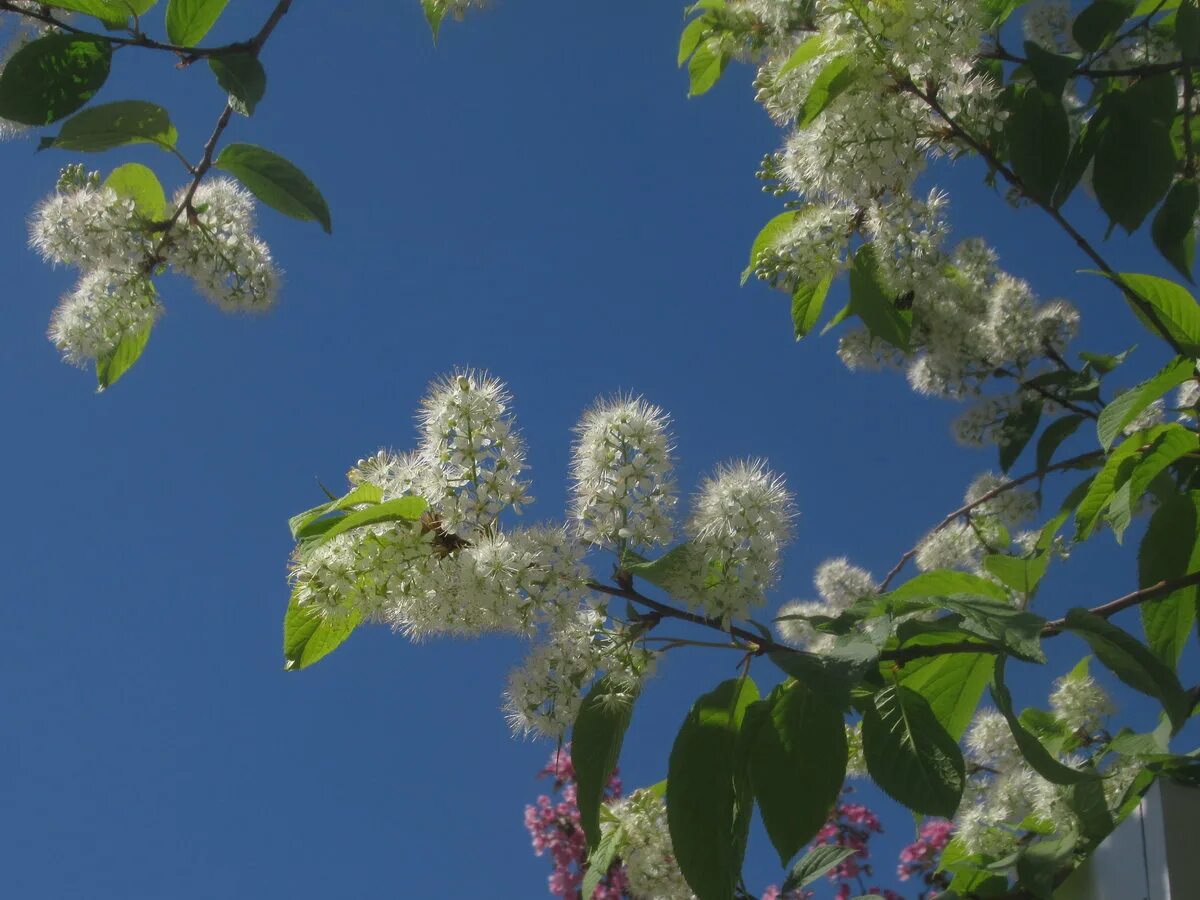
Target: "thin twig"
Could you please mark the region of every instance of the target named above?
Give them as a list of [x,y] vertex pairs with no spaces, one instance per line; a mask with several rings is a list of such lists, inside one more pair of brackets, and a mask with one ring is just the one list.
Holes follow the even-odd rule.
[[[956,520],[998,496],[1021,485],[1042,477],[1053,472],[1073,468],[1103,457],[1105,451],[1097,450],[1087,452],[1040,469],[1032,471],[1011,479],[989,490],[975,500],[965,504],[946,515],[926,536],[936,533],[946,528]],[[885,591],[894,579],[919,550],[916,546],[904,553],[882,581],[879,591]]]

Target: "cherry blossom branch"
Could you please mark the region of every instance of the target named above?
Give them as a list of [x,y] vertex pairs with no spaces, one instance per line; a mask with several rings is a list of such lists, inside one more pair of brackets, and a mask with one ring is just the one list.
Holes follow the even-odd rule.
[[[1076,467],[1084,463],[1103,458],[1105,451],[1098,450],[1087,452],[1040,469],[1032,471],[1011,479],[989,490],[975,500],[965,504],[946,515],[928,534],[932,534],[942,531],[956,520],[998,496],[1021,485],[1042,477],[1053,472]],[[880,591],[885,591],[891,583],[904,567],[919,551],[915,546],[905,552],[881,582]]]
[[1155,328],[1177,355],[1185,356],[1183,349],[1159,316],[1156,310],[1116,272],[1091,244],[1062,214],[1055,206],[1029,192],[1018,175],[997,157],[987,144],[971,135],[942,106],[930,90],[922,89],[906,76],[897,78],[897,86],[921,100],[946,124],[952,134],[977,153],[1017,191],[1044,211],[1073,239],[1076,244],[1137,308]]

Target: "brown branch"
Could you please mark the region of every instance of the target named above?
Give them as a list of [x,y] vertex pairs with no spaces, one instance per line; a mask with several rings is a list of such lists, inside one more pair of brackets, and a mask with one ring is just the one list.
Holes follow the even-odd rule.
[[[1032,471],[1012,479],[987,491],[974,501],[965,504],[945,516],[926,536],[939,532],[952,524],[955,520],[1007,491],[1056,471],[1068,469],[1104,456],[1102,449],[1078,455],[1038,470]],[[893,580],[918,551],[918,547],[914,547],[904,553],[885,577],[880,586],[880,591],[885,591]]]
[[[1117,613],[1146,601],[1170,594],[1182,588],[1200,584],[1200,570],[1175,579],[1164,579],[1150,586],[1137,590],[1104,604],[1087,610],[1092,614],[1106,619]],[[1042,629],[1042,637],[1052,637],[1060,633],[1065,626],[1065,619],[1056,619],[1045,624]]]
[[897,78],[898,87],[921,100],[944,122],[952,134],[977,153],[1017,191],[1044,211],[1070,236],[1081,250],[1122,292],[1126,297],[1148,320],[1177,355],[1186,356],[1181,346],[1162,321],[1154,307],[1124,281],[1083,235],[1050,203],[1031,194],[1016,173],[1000,160],[986,144],[969,133],[949,114],[932,93],[919,87],[907,75]]

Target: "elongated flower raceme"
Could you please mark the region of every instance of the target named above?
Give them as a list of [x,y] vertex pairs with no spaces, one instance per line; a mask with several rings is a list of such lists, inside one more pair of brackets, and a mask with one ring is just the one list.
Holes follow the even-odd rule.
[[673,476],[672,440],[668,431],[669,418],[661,409],[638,398],[619,398],[601,402],[585,413],[578,427],[572,465],[573,493],[572,513],[581,538],[590,544],[615,549],[653,547],[670,541],[672,530],[671,514],[675,503]]
[[67,362],[82,366],[110,355],[125,337],[134,335],[152,325],[161,311],[150,280],[139,273],[98,269],[85,274],[71,293],[64,296],[52,316],[48,336]]
[[791,537],[796,505],[782,478],[771,472],[761,460],[735,462],[720,467],[715,474],[704,482],[693,502],[693,512],[687,526],[689,537],[704,560],[697,571],[691,600],[709,616],[726,621],[747,616],[753,608],[765,603],[764,592],[775,582],[781,548]]

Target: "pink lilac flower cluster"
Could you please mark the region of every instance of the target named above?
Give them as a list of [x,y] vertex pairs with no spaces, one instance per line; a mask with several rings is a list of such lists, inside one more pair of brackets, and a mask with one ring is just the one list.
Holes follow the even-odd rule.
[[[875,886],[867,887],[863,876],[870,878],[873,873],[871,864],[867,861],[870,855],[868,843],[872,834],[883,833],[883,828],[876,814],[864,805],[843,801],[837,804],[828,822],[818,833],[814,843],[818,845],[831,845],[853,849],[854,853],[849,856],[830,872],[828,876],[831,882],[839,883],[835,896],[836,900],[846,900],[856,894],[876,894],[887,900],[905,900],[902,896],[891,890]],[[843,790],[843,796],[853,793],[853,788],[848,787]],[[851,881],[855,883],[857,890],[852,889]]]
[[903,849],[900,854],[900,861],[897,870],[900,879],[905,881],[918,876],[927,889],[919,895],[919,900],[936,897],[939,892],[948,886],[947,873],[937,871],[942,853],[952,837],[954,824],[945,820],[935,819],[924,822],[919,829],[917,840]]
[[[561,797],[556,801],[546,795],[538,796],[535,805],[527,805],[524,818],[536,855],[540,856],[549,851],[554,867],[549,880],[550,894],[568,900],[579,900],[587,852],[586,838],[580,824],[580,816],[576,796],[575,774],[568,744],[554,753],[546,767],[538,773],[538,778],[553,777],[553,791]],[[626,899],[627,876],[619,862],[614,862],[589,900],[622,900]],[[605,803],[621,798],[622,787],[618,772],[614,770],[605,789]]]
[[[550,894],[569,900],[581,900],[581,887],[587,850],[576,799],[575,773],[568,744],[553,754],[547,766],[537,776],[552,778],[557,801],[546,795],[538,796],[536,803],[525,808],[525,822],[537,856],[549,852],[555,868],[549,879]],[[859,894],[875,894],[887,900],[906,900],[903,896],[889,889],[867,885],[865,879],[873,875],[868,844],[872,835],[884,832],[878,817],[867,806],[842,800],[818,835],[813,844],[847,847],[856,851],[828,873],[830,881],[838,885],[834,900],[845,900]],[[945,886],[945,874],[936,873],[941,855],[952,834],[953,824],[942,820],[931,820],[922,825],[917,840],[902,851],[898,872],[902,881],[919,876],[927,887],[917,900],[932,900]],[[620,860],[614,862],[589,900],[634,900],[628,892],[628,879]],[[807,889],[783,893],[774,884],[763,891],[760,900],[813,900],[815,894]],[[621,798],[622,788],[617,771],[613,772],[603,794],[606,804]],[[843,794],[851,794],[854,789],[847,787]]]

